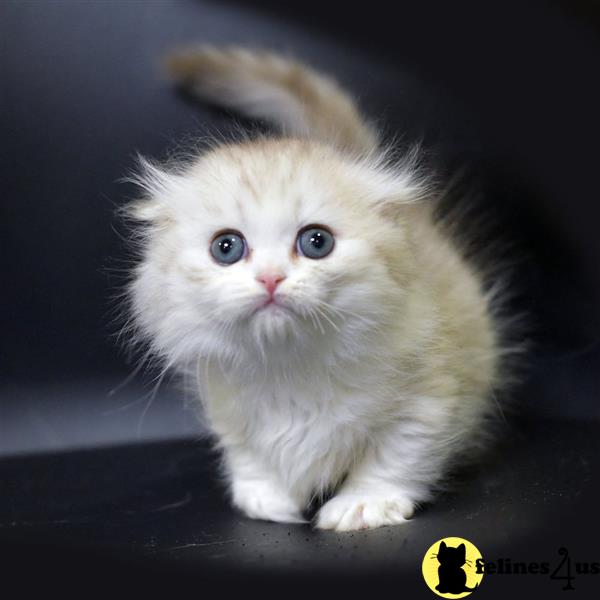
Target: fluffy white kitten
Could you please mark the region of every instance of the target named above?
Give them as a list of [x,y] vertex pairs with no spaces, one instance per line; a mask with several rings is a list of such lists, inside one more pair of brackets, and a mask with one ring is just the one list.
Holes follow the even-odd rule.
[[132,310],[138,330],[166,365],[195,376],[206,418],[223,452],[234,505],[250,517],[285,522],[303,522],[303,511],[312,501],[333,494],[316,515],[316,527],[344,531],[398,524],[410,517],[416,505],[428,500],[459,454],[477,445],[486,419],[495,406],[490,391],[498,383],[500,344],[489,297],[483,292],[481,278],[433,223],[427,187],[408,161],[392,167],[378,148],[378,134],[363,120],[351,99],[331,80],[295,62],[274,55],[244,50],[202,48],[170,57],[171,72],[201,98],[280,125],[284,136],[216,146],[189,163],[167,170],[147,163],[141,180],[148,194],[132,208],[143,235],[143,253],[131,286]]

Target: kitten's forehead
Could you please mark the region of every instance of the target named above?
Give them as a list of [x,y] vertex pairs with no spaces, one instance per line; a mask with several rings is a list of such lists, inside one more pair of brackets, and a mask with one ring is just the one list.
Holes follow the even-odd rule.
[[344,209],[344,199],[348,194],[346,181],[343,172],[345,166],[328,151],[308,145],[301,141],[281,143],[273,140],[220,148],[206,156],[197,164],[198,186],[202,194],[202,202],[210,207],[214,214],[228,219],[235,218],[240,225],[254,225],[259,221],[267,227],[283,227],[289,223],[309,222],[334,216]]

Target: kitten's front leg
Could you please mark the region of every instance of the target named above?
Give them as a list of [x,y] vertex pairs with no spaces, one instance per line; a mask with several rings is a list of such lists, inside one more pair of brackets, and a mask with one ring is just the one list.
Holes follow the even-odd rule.
[[227,449],[226,459],[230,474],[230,483],[233,504],[250,518],[279,522],[300,523],[306,522],[302,515],[300,504],[295,500],[278,479],[275,473],[270,472],[252,453],[240,447]]
[[320,509],[316,519],[316,527],[323,529],[333,529],[337,531],[349,531],[374,528],[382,526],[401,524],[412,516],[416,503],[429,499],[431,488],[440,477],[447,450],[440,450],[434,439],[419,435],[408,435],[404,427],[399,427],[378,441],[377,446],[370,449],[363,459],[349,475],[337,494]]

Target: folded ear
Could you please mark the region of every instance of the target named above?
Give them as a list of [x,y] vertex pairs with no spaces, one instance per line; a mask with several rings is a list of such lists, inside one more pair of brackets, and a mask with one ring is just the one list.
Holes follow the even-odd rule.
[[434,194],[434,183],[432,178],[421,165],[421,153],[419,145],[415,145],[399,158],[395,157],[392,150],[384,150],[376,159],[374,185],[373,189],[376,195],[373,201],[374,207],[383,217],[395,220],[409,206],[419,203]]
[[131,203],[126,209],[128,216],[139,221],[151,223],[156,223],[170,219],[171,212],[169,199],[173,194],[180,181],[180,176],[169,172],[159,165],[151,162],[138,154],[138,168],[135,173],[125,179],[125,181],[132,183],[142,189],[143,193],[141,198]]
[[425,200],[434,194],[433,185],[427,180],[411,172],[401,172],[397,173],[391,173],[380,181],[376,189],[377,196],[372,201],[373,206],[385,219],[395,220],[408,209],[416,204],[420,204]]
[[425,190],[417,186],[405,186],[400,184],[397,189],[390,190],[374,203],[374,207],[380,215],[389,220],[396,221],[409,207],[421,202],[427,194]]

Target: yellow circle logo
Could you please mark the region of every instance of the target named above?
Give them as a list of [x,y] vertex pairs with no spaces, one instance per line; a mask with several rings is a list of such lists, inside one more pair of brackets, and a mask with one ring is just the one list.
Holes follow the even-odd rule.
[[483,573],[477,573],[477,559],[482,560],[482,556],[478,549],[470,541],[457,537],[448,537],[435,542],[427,551],[422,562],[422,571],[425,581],[430,589],[436,594],[444,598],[462,598],[468,596],[479,586],[483,578]]

